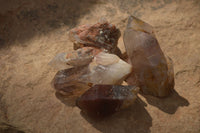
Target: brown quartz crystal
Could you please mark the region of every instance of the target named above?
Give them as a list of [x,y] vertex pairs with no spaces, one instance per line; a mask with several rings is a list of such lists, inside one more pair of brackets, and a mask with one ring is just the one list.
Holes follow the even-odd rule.
[[144,94],[149,94],[155,96],[163,97],[169,95],[171,91],[174,87],[174,82],[173,65],[172,60],[168,58],[166,59],[160,47],[153,31],[153,27],[148,24],[132,16],[130,16],[124,35],[124,38],[123,38],[126,50],[129,60],[131,63],[133,68],[133,72],[131,75],[130,79],[126,79],[131,86],[132,82],[135,84],[135,80],[137,81],[139,86],[140,86],[141,90]]
[[78,98],[76,103],[77,105],[82,111],[90,116],[95,117],[103,117],[108,116],[116,112],[133,104],[133,103],[137,97],[137,94],[139,90],[139,88],[134,86],[130,86],[114,85],[95,85],[87,91],[79,98]]
[[63,94],[61,95],[65,95],[69,97],[77,97],[84,93],[86,90],[90,88],[89,84],[80,80],[79,80],[83,74],[87,73],[87,66],[82,66],[84,67],[77,67],[61,70],[57,72],[53,80],[52,79],[52,83],[54,87],[57,92]]

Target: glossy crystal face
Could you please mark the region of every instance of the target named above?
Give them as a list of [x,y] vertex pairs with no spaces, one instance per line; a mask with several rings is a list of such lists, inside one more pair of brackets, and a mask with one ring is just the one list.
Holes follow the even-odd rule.
[[152,26],[132,16],[129,19],[127,27],[124,33],[124,37],[123,38],[128,57],[132,65],[134,73],[127,80],[129,84],[133,84],[135,81],[135,77],[143,93],[148,94],[155,96],[163,97],[169,95],[172,90],[174,86],[173,64],[171,60],[170,59],[170,63],[167,62],[169,62],[164,55],[154,34]]
[[138,91],[139,88],[134,86],[130,86],[114,85],[96,85],[92,87],[87,91],[79,98],[78,98],[76,103],[79,108],[84,112],[91,116],[96,117],[104,117],[112,114],[128,106],[133,103],[136,99],[137,96],[136,95],[139,90]]

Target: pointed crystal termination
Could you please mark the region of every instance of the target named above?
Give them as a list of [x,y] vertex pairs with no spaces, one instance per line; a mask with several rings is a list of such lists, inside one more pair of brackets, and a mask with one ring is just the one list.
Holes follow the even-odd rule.
[[[153,27],[146,23],[141,20],[138,19],[133,16],[130,16],[128,22],[127,27],[124,34],[124,38],[123,38],[128,57],[133,67],[133,72],[132,76],[135,76],[138,83],[140,87],[142,92],[145,94],[149,94],[155,96],[163,97],[169,95],[171,91],[174,87],[174,82],[173,65],[171,60],[167,61],[161,49],[155,36],[153,31]],[[130,77],[130,79],[127,79],[129,85],[131,82],[135,82],[136,81],[131,81],[131,78],[136,79],[132,77]]]
[[57,54],[51,61],[49,64],[51,66],[58,70],[69,69],[67,68],[76,67],[87,65],[91,62],[95,55],[96,55],[103,50],[92,47],[82,47],[84,48],[80,48],[75,51],[72,51],[64,53]]
[[93,25],[83,25],[73,29],[69,31],[69,38],[74,44],[74,48],[75,50],[79,48],[87,46],[101,48],[108,50],[109,53],[114,53],[118,55],[119,56],[121,55],[121,51],[117,47],[118,40],[121,35],[120,30],[115,27],[116,26],[109,23],[106,21],[101,21],[103,22],[99,22]]
[[116,112],[133,104],[137,97],[137,94],[139,90],[139,88],[134,86],[130,86],[114,85],[95,85],[87,91],[79,98],[77,99],[76,103],[77,105],[82,111],[90,116],[99,118],[104,117],[111,115]]

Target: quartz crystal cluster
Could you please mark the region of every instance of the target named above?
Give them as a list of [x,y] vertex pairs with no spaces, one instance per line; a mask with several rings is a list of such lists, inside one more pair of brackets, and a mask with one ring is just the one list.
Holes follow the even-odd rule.
[[[139,92],[155,96],[162,97],[169,95],[174,86],[174,82],[173,65],[172,61],[169,57],[165,57],[159,45],[154,33],[152,26],[130,15],[128,22],[127,27],[124,33],[124,43],[126,50],[126,58],[122,55],[120,50],[117,46],[118,40],[121,34],[119,29],[117,29],[115,25],[111,24],[104,20],[92,25],[84,25],[70,30],[69,37],[74,46],[74,50],[68,52],[57,54],[53,60],[49,64],[58,70],[52,82],[53,86],[57,92],[68,98],[72,97],[77,100],[73,102],[85,113],[91,116],[100,117],[108,116],[116,112],[133,104],[137,97],[137,93]],[[128,85],[121,85],[123,81],[126,81]]]

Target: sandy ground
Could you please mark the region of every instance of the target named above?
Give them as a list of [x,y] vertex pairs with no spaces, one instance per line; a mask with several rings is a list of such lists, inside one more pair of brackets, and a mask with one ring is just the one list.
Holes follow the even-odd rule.
[[[30,0],[26,1],[21,0],[17,1],[10,0],[4,1],[0,0],[0,5],[0,132],[5,133],[90,133],[146,133],[150,132],[155,133],[200,133],[200,16],[200,0],[157,0],[112,0],[108,1],[82,0],[48,0],[44,1],[36,0],[34,2]],[[50,83],[56,71],[46,64],[58,53],[72,50],[72,45],[67,36],[68,30],[78,25],[97,22],[99,18],[104,17],[117,26],[123,33],[129,14],[134,15],[154,26],[157,37],[163,51],[173,59],[175,72],[175,91],[171,96],[161,99],[149,96],[140,96],[134,105],[127,109],[115,114],[110,117],[100,121],[93,120],[83,115],[77,107],[67,105],[62,102],[55,96],[55,92]],[[119,41],[119,47],[124,51],[122,36]]]

